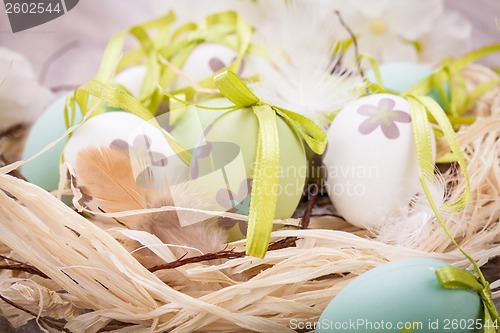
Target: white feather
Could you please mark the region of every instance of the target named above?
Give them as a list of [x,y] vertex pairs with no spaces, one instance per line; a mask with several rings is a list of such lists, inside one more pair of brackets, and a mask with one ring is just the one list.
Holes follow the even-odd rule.
[[[386,243],[413,248],[417,248],[428,240],[430,233],[442,229],[438,223],[428,199],[424,193],[422,188],[414,198],[411,205],[403,207],[396,213],[387,219],[387,221],[378,232],[378,239]],[[446,198],[445,187],[446,185],[441,175],[437,174],[434,178],[433,182],[427,184],[432,199],[438,209],[445,203]],[[448,220],[452,217],[441,209],[439,214]]]
[[253,88],[260,97],[278,105],[307,116],[326,127],[329,125],[330,116],[361,95],[363,87],[361,78],[355,73],[356,64],[350,64],[341,71],[337,71],[340,59],[338,55],[334,55],[334,49],[339,41],[336,37],[336,31],[342,30],[332,7],[321,1],[315,7],[304,1],[289,1],[280,5],[275,2],[272,11],[279,14],[256,30],[256,41],[264,46],[271,56],[270,61],[255,59],[255,65],[262,81]]

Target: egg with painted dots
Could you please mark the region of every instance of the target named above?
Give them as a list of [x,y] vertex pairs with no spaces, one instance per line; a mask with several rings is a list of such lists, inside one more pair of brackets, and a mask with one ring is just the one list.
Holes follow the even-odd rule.
[[[410,112],[410,105],[404,98],[389,94],[375,94],[357,100],[348,105],[336,116],[327,132],[328,146],[324,156],[326,179],[325,185],[329,196],[338,212],[350,223],[359,227],[376,229],[383,225],[387,218],[409,204],[413,196],[419,191],[419,165]],[[434,147],[434,140],[431,136],[431,142]]]

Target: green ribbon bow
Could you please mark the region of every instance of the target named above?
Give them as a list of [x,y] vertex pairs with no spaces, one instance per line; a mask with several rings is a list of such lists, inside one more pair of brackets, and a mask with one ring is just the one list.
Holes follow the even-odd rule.
[[452,289],[473,290],[477,292],[481,298],[484,314],[484,320],[483,324],[485,333],[493,333],[498,332],[498,326],[500,323],[500,317],[493,301],[489,283],[483,279],[477,277],[465,270],[454,267],[442,267],[436,271],[437,277],[443,288]]
[[273,223],[276,206],[279,169],[279,139],[276,116],[281,117],[308,145],[315,153],[322,154],[326,147],[326,133],[310,119],[294,112],[275,106],[268,102],[260,100],[236,74],[227,70],[215,76],[215,84],[223,96],[227,98],[239,108],[252,108],[257,119],[259,127],[254,170],[247,235],[247,244],[246,251],[247,255],[263,258],[266,253]]

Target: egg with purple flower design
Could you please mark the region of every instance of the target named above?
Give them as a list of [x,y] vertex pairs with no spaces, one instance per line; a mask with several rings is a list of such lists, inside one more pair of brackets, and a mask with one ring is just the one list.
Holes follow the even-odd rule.
[[122,152],[131,159],[133,171],[137,181],[141,181],[145,172],[152,176],[155,182],[147,186],[155,185],[164,186],[166,178],[170,182],[187,179],[188,166],[183,163],[170,146],[162,131],[147,121],[133,114],[126,112],[108,112],[92,117],[75,130],[72,137],[68,141],[64,150],[64,160],[69,164],[75,166],[78,155],[83,149],[91,147],[108,147]]
[[[182,67],[182,75],[175,79],[173,83],[173,88],[174,90],[186,88],[194,82],[198,82],[209,78],[219,71],[229,66],[237,59],[238,55],[237,51],[225,45],[207,42],[208,43],[203,43],[194,48],[185,62]],[[253,75],[254,70],[248,69],[247,62],[248,56],[246,56],[242,62],[238,74],[243,77],[247,77]]]
[[324,164],[326,168],[326,189],[337,211],[350,223],[357,226],[376,230],[392,215],[403,207],[409,204],[413,196],[419,191],[419,167],[409,103],[402,97],[390,94],[375,94],[358,99],[347,106],[335,118],[328,131],[328,147],[324,157]]

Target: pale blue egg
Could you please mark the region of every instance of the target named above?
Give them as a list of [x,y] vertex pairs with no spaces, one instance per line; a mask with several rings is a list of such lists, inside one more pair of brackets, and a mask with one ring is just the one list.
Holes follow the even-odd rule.
[[[430,68],[421,64],[405,62],[396,62],[392,63],[387,63],[383,64],[379,67],[383,85],[386,88],[400,94],[405,92],[415,85],[433,74],[433,70]],[[446,107],[436,88],[428,95],[440,104],[443,109]],[[376,77],[374,71],[372,69],[366,73],[366,77],[370,82],[377,83]],[[449,97],[449,91],[448,84],[444,84],[444,88],[448,99]]]
[[384,332],[399,332],[413,324],[417,328],[414,332],[424,333],[429,332],[479,332],[480,321],[483,315],[481,301],[477,292],[470,290],[446,289],[442,287],[436,276],[436,269],[450,265],[433,259],[423,258],[412,258],[392,262],[378,267],[358,277],[340,292],[325,309],[316,326],[318,333],[335,332],[354,332],[361,333]]
[[[48,145],[63,135],[67,129],[65,123],[64,112],[65,102],[70,93],[60,97],[48,107],[42,115],[36,121],[30,131],[23,154],[23,161],[37,154]],[[52,148],[40,156],[22,166],[21,171],[28,181],[50,191],[56,190],[59,182],[59,171],[60,157],[67,139],[63,139]],[[75,124],[79,123],[82,119],[80,110],[78,108],[75,113]]]

